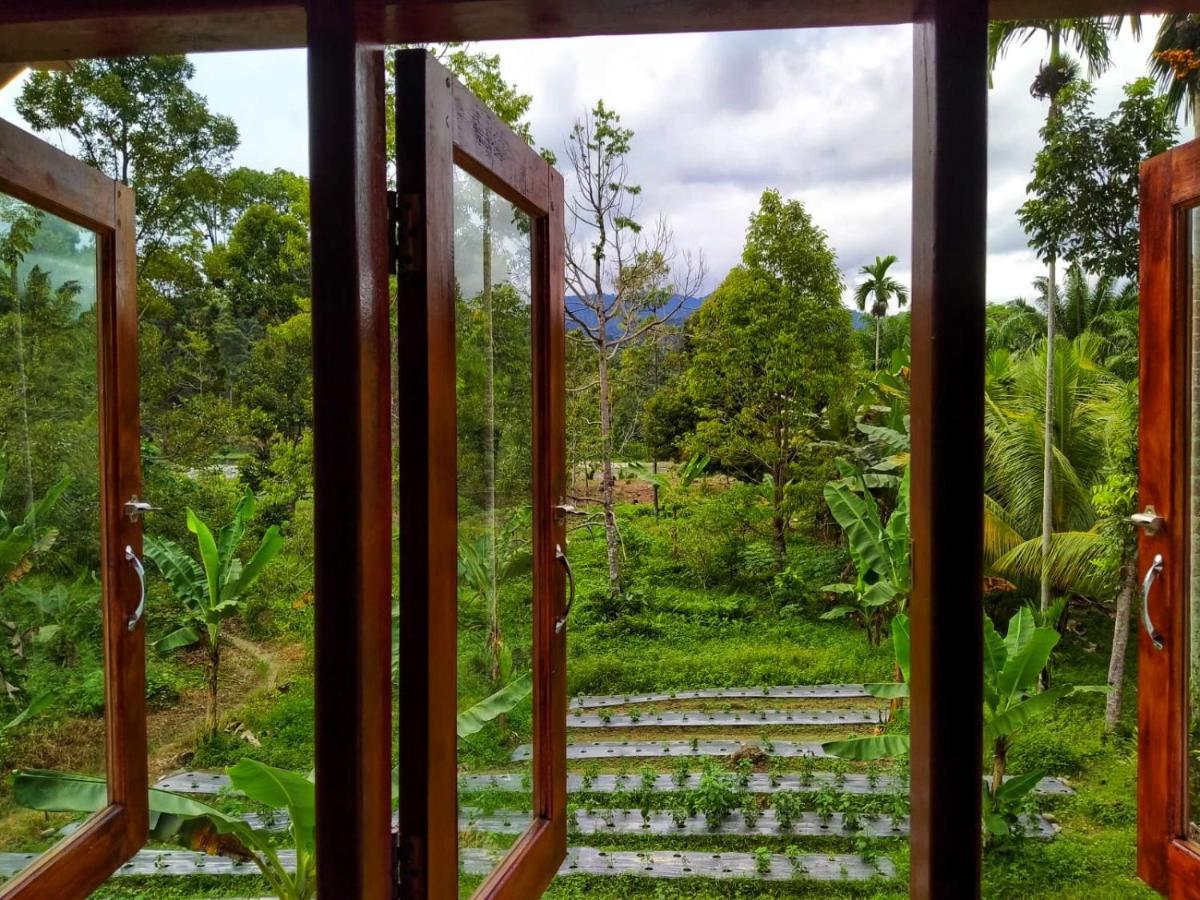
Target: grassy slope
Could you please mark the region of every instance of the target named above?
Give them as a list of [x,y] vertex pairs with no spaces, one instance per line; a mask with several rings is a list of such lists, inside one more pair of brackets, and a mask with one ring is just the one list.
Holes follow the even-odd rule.
[[[571,693],[879,679],[891,674],[888,651],[868,647],[861,631],[847,623],[819,621],[820,603],[808,596],[772,599],[769,581],[727,587],[694,584],[682,560],[672,556],[668,527],[631,508],[624,519],[630,594],[620,609],[602,602],[603,536],[583,531],[572,534],[572,557],[580,574],[580,602],[572,623],[569,676]],[[1094,695],[1073,699],[1017,738],[1010,760],[1013,772],[1037,767],[1071,778],[1079,795],[1053,804],[1063,831],[1051,844],[1029,843],[985,861],[985,896],[1000,898],[1122,898],[1152,895],[1134,879],[1134,746],[1129,737],[1136,695],[1129,685],[1122,736],[1106,743],[1101,736],[1102,697]],[[293,678],[286,694],[257,699],[237,714],[263,742],[254,751],[234,739],[199,748],[194,764],[215,767],[246,755],[301,769],[311,765],[311,678]],[[678,882],[576,876],[558,880],[548,896],[559,898],[660,898],[805,896],[901,898],[907,895],[903,880],[887,885],[785,884]],[[1081,619],[1082,633],[1066,637],[1055,676],[1069,683],[1101,683],[1105,677],[1110,621],[1096,614]],[[173,898],[229,895],[231,882],[210,878],[114,880],[96,897]],[[815,545],[795,548],[794,557],[815,587],[832,579],[844,561],[838,553]],[[500,766],[506,752],[485,733],[472,743],[471,754],[481,768]],[[721,840],[719,849],[752,851],[761,844],[781,853],[789,841]],[[235,892],[244,895],[259,895],[265,886],[240,878]],[[599,843],[617,849],[636,849],[648,845],[635,838]],[[904,870],[906,850],[888,850]],[[851,851],[835,841],[822,845],[830,850]],[[695,841],[696,850],[709,845],[702,836]]]

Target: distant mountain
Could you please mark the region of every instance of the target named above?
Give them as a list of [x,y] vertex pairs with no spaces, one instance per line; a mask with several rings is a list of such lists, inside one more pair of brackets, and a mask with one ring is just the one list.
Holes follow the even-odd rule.
[[[703,303],[704,297],[691,297],[681,298],[677,295],[659,309],[659,314],[671,313],[666,320],[673,324],[682,325]],[[595,327],[596,317],[593,312],[579,296],[569,294],[565,297],[566,309],[589,327]],[[619,332],[619,325],[609,322],[609,337],[615,337]],[[567,322],[568,329],[579,327],[569,316]],[[651,315],[654,311],[646,311],[645,316]],[[607,299],[611,301],[613,295],[608,295]]]
[[[682,325],[700,306],[706,297],[686,297],[680,305],[678,295],[664,305],[661,311],[674,310],[667,320],[673,324]],[[595,326],[596,318],[594,314],[578,296],[568,294],[565,298],[566,308],[590,327]],[[866,313],[850,309],[853,330],[860,331],[873,328],[872,317]],[[610,338],[616,336],[620,329],[610,322],[609,329]],[[568,317],[567,324],[568,329],[579,327]],[[608,299],[612,300],[612,295],[608,295]],[[678,309],[674,309],[678,303]]]

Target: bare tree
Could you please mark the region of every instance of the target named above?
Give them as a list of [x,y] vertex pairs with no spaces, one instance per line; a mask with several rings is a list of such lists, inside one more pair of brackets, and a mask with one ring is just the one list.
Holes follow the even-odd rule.
[[703,256],[676,252],[672,230],[661,218],[646,232],[636,221],[642,188],[629,180],[627,158],[633,131],[620,125],[619,116],[599,101],[589,114],[577,121],[567,141],[566,155],[575,173],[575,191],[568,203],[571,221],[568,238],[566,280],[574,300],[568,303],[567,314],[574,326],[570,337],[585,344],[596,354],[601,488],[610,591],[620,591],[620,539],[615,513],[615,489],[611,370],[622,349],[651,335],[669,320],[700,287],[706,274]]

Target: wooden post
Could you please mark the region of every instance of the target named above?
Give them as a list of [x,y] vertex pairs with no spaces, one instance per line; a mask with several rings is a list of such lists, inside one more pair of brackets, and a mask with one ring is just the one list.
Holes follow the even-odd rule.
[[391,676],[390,672],[391,586],[390,356],[388,318],[383,50],[380,42],[382,3],[369,0],[312,0],[308,10],[308,72],[311,196],[315,531],[315,622],[317,815],[318,893],[321,897],[388,898],[392,893],[390,737]]
[[914,23],[914,88],[911,493],[913,560],[911,699],[912,770],[911,897],[963,899],[980,896],[982,740],[982,537],[987,133],[986,0],[923,0]]

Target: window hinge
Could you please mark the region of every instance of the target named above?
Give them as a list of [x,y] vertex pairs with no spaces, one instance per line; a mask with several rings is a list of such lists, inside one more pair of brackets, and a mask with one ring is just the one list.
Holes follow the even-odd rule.
[[395,851],[395,896],[402,899],[415,896],[417,885],[421,874],[416,862],[419,857],[417,839],[396,834]]
[[421,271],[423,256],[421,240],[420,194],[400,194],[389,189],[387,197],[389,257],[391,270],[397,273],[412,273]]

